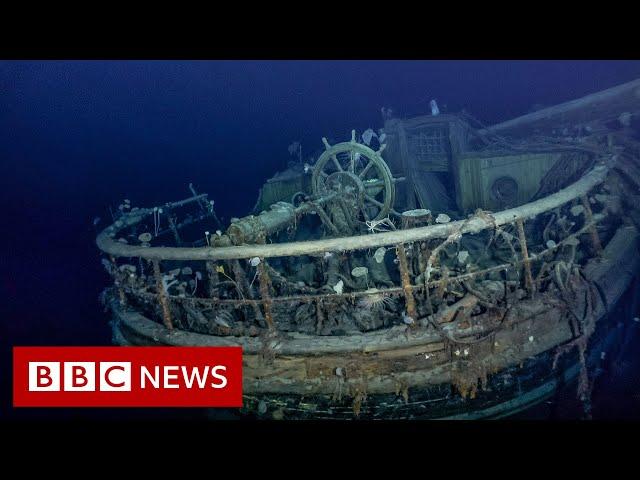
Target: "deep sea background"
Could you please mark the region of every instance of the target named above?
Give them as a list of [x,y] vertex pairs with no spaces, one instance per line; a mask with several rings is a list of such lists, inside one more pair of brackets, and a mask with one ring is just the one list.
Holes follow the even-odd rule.
[[[247,214],[255,203],[260,186],[291,159],[286,148],[293,140],[301,141],[304,156],[322,147],[321,136],[346,141],[353,127],[359,132],[383,126],[380,107],[390,107],[401,117],[429,112],[429,99],[436,98],[442,112],[457,112],[463,108],[488,125],[527,113],[534,104],[553,105],[640,77],[640,61],[462,61],[0,61],[0,243],[0,313],[2,414],[17,418],[156,418],[202,416],[200,411],[154,410],[12,410],[10,406],[10,345],[108,345],[111,333],[97,295],[108,282],[95,243],[94,217],[102,217],[101,228],[110,218],[108,210],[128,197],[134,206],[148,206],[188,197],[190,182],[215,200],[218,215],[226,219]],[[640,366],[631,356],[622,373],[610,373],[599,408],[594,405],[595,418],[639,418]],[[543,408],[526,418],[579,418],[569,399],[564,414],[549,415]]]

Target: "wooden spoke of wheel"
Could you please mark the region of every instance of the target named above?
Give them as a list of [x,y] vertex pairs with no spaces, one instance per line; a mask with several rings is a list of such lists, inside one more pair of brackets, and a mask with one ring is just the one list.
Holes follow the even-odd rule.
[[329,176],[326,172],[322,171],[320,171],[319,174],[320,179],[319,180],[323,186],[324,189],[326,186],[326,180]]
[[364,184],[365,186],[365,188],[370,187],[375,187],[384,186],[384,181],[379,179],[374,180],[376,181],[368,181]]
[[381,209],[384,208],[385,205],[381,202],[380,202],[369,195],[367,194],[365,194],[365,200],[381,208]]
[[362,171],[358,174],[359,178],[364,179],[364,177],[372,166],[373,166],[373,161],[371,160],[370,159],[368,163]]
[[360,210],[365,220],[365,222],[370,221],[370,218],[366,212],[366,205],[361,205],[360,208]]
[[332,223],[329,217],[322,207],[318,203],[313,203],[316,212],[320,218],[323,224],[325,224],[335,235],[339,235],[339,231],[336,226]]
[[337,158],[336,155],[332,155],[331,158],[333,161],[339,172],[343,172],[344,170],[340,164],[340,163]]

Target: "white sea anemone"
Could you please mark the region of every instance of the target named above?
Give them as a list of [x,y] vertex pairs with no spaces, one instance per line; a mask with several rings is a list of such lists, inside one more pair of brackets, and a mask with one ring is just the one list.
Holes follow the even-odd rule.
[[630,112],[623,112],[618,118],[618,120],[622,126],[628,127],[631,125],[631,121],[632,115]]
[[384,257],[386,252],[386,248],[385,247],[381,247],[376,250],[374,254],[374,258],[377,263],[381,263],[384,261]]
[[368,278],[368,268],[366,267],[356,267],[351,272],[352,276],[357,278],[364,277],[364,278],[368,288],[369,287]]
[[352,270],[351,275],[357,278],[362,276],[366,276],[368,273],[368,268],[364,267],[356,267]]
[[573,216],[577,216],[583,213],[584,211],[584,207],[581,205],[576,205],[572,207],[571,207],[570,211]]
[[394,307],[396,303],[394,299],[384,292],[380,292],[376,289],[370,289],[365,292],[371,292],[371,293],[360,298],[357,303],[358,306],[364,309],[371,310],[381,310],[387,307]]
[[370,128],[369,128],[362,134],[362,138],[363,142],[367,145],[370,145],[371,141],[374,136],[377,137],[379,136]]
[[447,214],[441,213],[436,217],[435,222],[441,224],[447,223],[451,220],[449,216]]
[[402,319],[405,324],[410,325],[414,324],[415,322],[415,320],[405,312],[403,310],[402,315]]
[[215,316],[213,321],[217,325],[224,328],[230,328],[230,324],[229,322],[233,321],[233,319],[230,313],[226,311],[221,311]]
[[168,289],[179,281],[175,279],[173,275],[169,274],[170,275],[163,275],[162,280],[162,284],[164,292],[167,294],[169,293]]

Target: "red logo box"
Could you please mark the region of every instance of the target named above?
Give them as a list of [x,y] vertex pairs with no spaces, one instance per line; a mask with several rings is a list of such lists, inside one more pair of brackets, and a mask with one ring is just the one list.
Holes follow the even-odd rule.
[[242,347],[13,347],[13,407],[242,407]]

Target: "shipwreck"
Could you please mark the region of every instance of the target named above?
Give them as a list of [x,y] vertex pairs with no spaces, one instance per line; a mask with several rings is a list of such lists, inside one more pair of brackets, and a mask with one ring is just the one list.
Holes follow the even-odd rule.
[[306,418],[325,419],[492,418],[509,415],[548,398],[561,385],[574,382],[587,414],[594,377],[592,365],[625,337],[625,322],[610,313],[638,274],[638,231],[640,220],[640,146],[637,127],[640,104],[640,80],[635,81],[489,127],[465,113],[386,119],[378,135],[358,136],[355,131],[341,143],[322,139],[324,149],[313,162],[301,163],[269,180],[261,189],[254,213],[222,225],[208,196],[191,188],[190,197],[150,208],[133,207],[125,200],[112,224],[99,233],[96,241],[113,282],[101,297],[112,316],[113,341],[120,345],[242,346],[243,352],[244,414],[273,419]]

